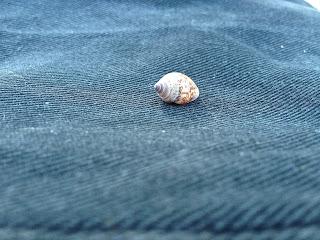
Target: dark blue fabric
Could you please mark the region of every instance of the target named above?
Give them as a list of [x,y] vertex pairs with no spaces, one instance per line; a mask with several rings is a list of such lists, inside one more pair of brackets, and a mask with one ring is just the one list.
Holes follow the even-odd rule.
[[[302,1],[267,0],[219,1],[75,1],[51,1],[47,0],[13,1],[1,0],[0,8],[0,239],[14,239],[31,240],[39,239],[140,240],[268,239],[276,240],[293,239],[320,239],[320,13]],[[163,75],[172,71],[184,72],[196,82],[200,90],[200,99],[186,106],[164,104],[154,92],[153,86]]]

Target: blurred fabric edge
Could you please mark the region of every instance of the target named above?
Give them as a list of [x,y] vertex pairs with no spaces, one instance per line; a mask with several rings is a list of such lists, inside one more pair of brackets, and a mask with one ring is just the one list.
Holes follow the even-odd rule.
[[320,1],[318,0],[304,0],[316,9],[320,11]]

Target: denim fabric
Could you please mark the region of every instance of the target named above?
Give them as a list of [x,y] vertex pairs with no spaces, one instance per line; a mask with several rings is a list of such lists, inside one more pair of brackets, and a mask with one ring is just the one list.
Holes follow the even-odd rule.
[[[169,0],[121,1],[39,0],[18,1],[0,0],[0,236],[0,240],[46,240],[50,239],[83,240],[179,240],[270,239],[275,240],[320,239],[320,13],[303,1],[245,0],[190,1]],[[181,106],[166,104],[156,95],[153,86],[163,75],[175,70],[187,74],[196,82],[200,90],[200,98],[189,105]]]

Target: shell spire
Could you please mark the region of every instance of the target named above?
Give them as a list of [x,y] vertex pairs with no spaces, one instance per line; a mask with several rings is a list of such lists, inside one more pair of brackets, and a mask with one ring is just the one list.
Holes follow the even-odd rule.
[[176,72],[172,72],[165,75],[154,85],[155,90],[162,100],[168,103],[185,104],[195,100],[199,97],[199,90],[195,83],[187,76],[181,73]]

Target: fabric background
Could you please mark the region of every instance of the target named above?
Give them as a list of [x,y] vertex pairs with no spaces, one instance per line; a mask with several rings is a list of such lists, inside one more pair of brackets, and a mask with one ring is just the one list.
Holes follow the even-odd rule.
[[[0,5],[0,155],[0,238],[30,240],[40,239],[145,240],[270,239],[274,240],[295,239],[320,239],[320,13],[302,1],[267,0],[219,1],[74,1],[51,1],[47,0],[13,1],[1,0]],[[156,95],[153,86],[163,75],[172,71],[183,72],[192,78],[200,88],[200,98],[188,106],[165,105]]]

